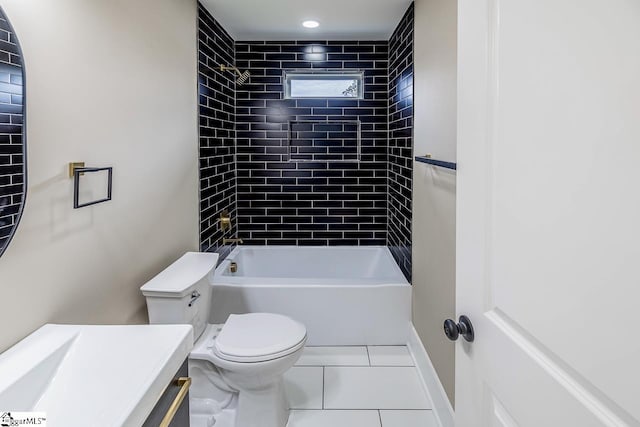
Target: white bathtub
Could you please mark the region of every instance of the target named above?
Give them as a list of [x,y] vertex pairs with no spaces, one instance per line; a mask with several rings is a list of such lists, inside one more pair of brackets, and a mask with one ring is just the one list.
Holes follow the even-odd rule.
[[[239,246],[216,269],[213,282],[211,323],[224,323],[230,313],[268,312],[285,314],[304,323],[308,331],[308,345],[406,345],[411,313],[411,287],[405,278],[386,247],[300,247],[278,246]],[[235,262],[238,268],[236,273],[230,273],[230,262]]]

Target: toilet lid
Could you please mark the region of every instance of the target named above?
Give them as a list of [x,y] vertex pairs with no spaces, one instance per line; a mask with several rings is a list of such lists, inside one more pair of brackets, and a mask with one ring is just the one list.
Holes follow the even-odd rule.
[[272,359],[275,354],[279,357],[286,355],[287,350],[295,350],[306,338],[306,329],[304,325],[286,316],[268,313],[253,313],[240,315],[230,315],[216,339],[215,346],[216,353],[223,358],[234,361],[249,360],[256,361]]

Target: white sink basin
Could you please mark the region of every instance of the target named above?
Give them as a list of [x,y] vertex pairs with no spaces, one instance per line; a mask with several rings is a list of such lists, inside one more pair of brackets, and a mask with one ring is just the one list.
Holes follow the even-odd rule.
[[193,347],[193,334],[191,325],[86,326],[82,325],[49,325],[44,326],[4,353],[0,355],[0,408],[4,411],[32,411],[47,412],[47,426],[141,426]]

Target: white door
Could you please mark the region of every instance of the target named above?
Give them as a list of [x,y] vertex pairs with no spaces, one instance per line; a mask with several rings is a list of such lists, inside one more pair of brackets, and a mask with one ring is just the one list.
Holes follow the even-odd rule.
[[456,362],[456,427],[504,426],[571,427],[640,425],[640,0],[459,0],[459,83],[457,312],[470,317],[477,332],[473,344],[458,339]]

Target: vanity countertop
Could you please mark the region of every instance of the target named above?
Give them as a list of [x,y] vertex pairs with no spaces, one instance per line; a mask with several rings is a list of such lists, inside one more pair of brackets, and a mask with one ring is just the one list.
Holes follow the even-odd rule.
[[193,346],[193,334],[191,325],[144,325],[110,326],[66,325],[47,324],[39,329],[5,352],[0,355],[0,408],[4,411],[29,411],[46,412],[47,426],[138,426],[142,425],[166,387],[187,357]]

